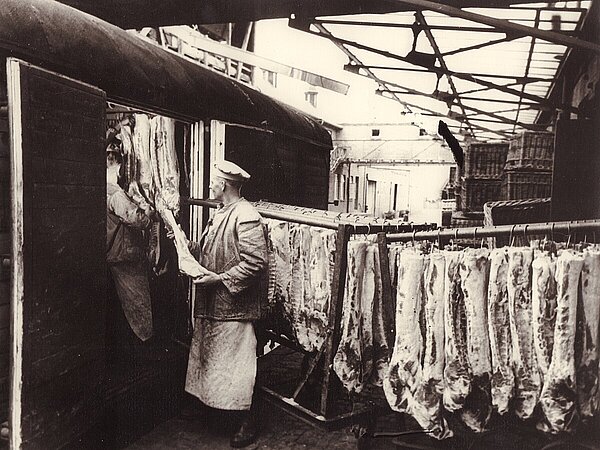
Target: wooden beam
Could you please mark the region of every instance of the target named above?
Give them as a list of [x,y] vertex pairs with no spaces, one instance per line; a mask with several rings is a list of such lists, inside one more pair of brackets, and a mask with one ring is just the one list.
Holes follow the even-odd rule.
[[474,22],[488,25],[507,32],[524,36],[533,36],[540,39],[564,46],[589,50],[600,54],[600,46],[598,44],[555,32],[522,25],[504,19],[500,19],[459,9],[448,5],[426,0],[389,0],[394,2],[413,6],[417,9],[426,9],[453,17],[457,17]]

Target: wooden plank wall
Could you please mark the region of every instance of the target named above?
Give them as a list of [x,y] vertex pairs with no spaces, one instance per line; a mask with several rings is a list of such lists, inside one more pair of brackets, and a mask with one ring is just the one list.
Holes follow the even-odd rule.
[[[0,423],[8,419],[9,399],[10,340],[10,269],[3,266],[0,270]],[[11,250],[10,231],[10,169],[8,135],[8,123],[6,118],[0,118],[0,258],[4,255],[10,255]]]
[[21,66],[21,94],[23,131],[23,261],[24,269],[22,393],[21,429],[24,448],[60,448],[75,441],[91,427],[99,423],[102,411],[105,367],[105,311],[107,272],[105,257],[106,235],[106,179],[104,143],[105,98],[102,92],[33,67]]

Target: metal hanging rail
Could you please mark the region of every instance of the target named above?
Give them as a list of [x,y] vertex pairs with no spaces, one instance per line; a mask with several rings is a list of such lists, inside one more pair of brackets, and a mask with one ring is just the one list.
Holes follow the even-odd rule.
[[[348,225],[350,234],[375,234],[381,232],[394,232],[399,233],[404,232],[423,231],[435,228],[435,224],[421,224],[417,225],[411,224],[367,223],[355,221],[342,217],[318,217],[311,213],[311,209],[308,209],[304,212],[295,212],[287,210],[280,210],[263,207],[256,205],[259,212],[265,218],[280,220],[335,230],[338,230],[341,225]],[[220,203],[214,200],[189,198],[181,200],[190,205],[194,205],[215,208],[219,207]]]
[[439,229],[435,231],[415,231],[411,233],[391,233],[387,235],[388,242],[408,242],[413,240],[418,241],[428,240],[433,241],[441,239],[458,239],[509,236],[516,236],[521,235],[526,236],[536,234],[547,234],[552,235],[556,233],[568,235],[575,233],[600,231],[600,220],[589,220],[585,221],[573,221],[504,225],[489,227],[480,227],[458,228]]

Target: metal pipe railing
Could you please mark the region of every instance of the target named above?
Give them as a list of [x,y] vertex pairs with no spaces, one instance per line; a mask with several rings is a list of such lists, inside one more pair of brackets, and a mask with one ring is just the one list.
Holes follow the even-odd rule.
[[[345,225],[350,227],[350,234],[375,234],[379,232],[395,232],[419,230],[421,231],[429,229],[436,225],[421,224],[417,225],[409,224],[388,224],[384,222],[378,224],[359,222],[342,216],[326,217],[315,215],[320,210],[310,209],[294,211],[287,209],[276,209],[258,204],[256,206],[262,217],[286,221],[337,230],[340,225]],[[190,198],[185,198],[181,200],[186,204],[215,208],[219,207],[220,202],[213,200]]]
[[571,221],[538,223],[507,225],[503,225],[488,227],[477,227],[440,229],[433,231],[415,231],[411,233],[391,233],[387,235],[388,242],[408,242],[413,240],[418,241],[428,240],[433,241],[444,239],[474,239],[487,237],[514,236],[530,236],[536,234],[546,234],[551,236],[555,233],[569,235],[576,233],[600,231],[600,220],[590,220],[586,221]]

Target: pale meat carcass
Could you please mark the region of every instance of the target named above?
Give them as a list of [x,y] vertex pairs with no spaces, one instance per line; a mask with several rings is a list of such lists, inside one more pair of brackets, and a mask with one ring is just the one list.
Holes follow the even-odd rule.
[[294,333],[298,343],[304,350],[309,351],[313,350],[309,337],[306,325],[306,318],[305,301],[308,295],[308,291],[310,282],[309,265],[310,239],[309,225],[297,224],[290,224],[290,239],[292,259],[292,279],[290,287],[290,303],[289,308],[292,312]]
[[383,384],[385,396],[391,408],[396,411],[412,413],[414,397],[421,375],[421,362],[423,351],[423,345],[419,319],[421,308],[422,282],[424,263],[424,256],[413,249],[406,249],[400,253],[398,272],[398,280],[396,298],[396,338],[388,372]]
[[541,373],[542,381],[545,380],[551,361],[554,339],[557,299],[556,280],[555,276],[556,266],[556,262],[553,256],[547,252],[536,251],[534,260],[532,266],[532,291],[533,329],[534,346],[538,364]]
[[465,304],[460,272],[460,265],[462,261],[463,252],[445,252],[446,270],[446,275],[444,299],[445,362],[444,375],[444,385],[443,402],[446,409],[452,412],[461,409],[471,389],[472,375],[468,357],[467,344],[467,330]]
[[375,291],[373,301],[373,320],[372,324],[373,332],[373,368],[370,383],[377,386],[382,386],[383,381],[388,370],[392,346],[391,330],[393,326],[394,317],[387,317],[391,315],[386,313],[386,309],[383,303],[383,280],[380,261],[380,254],[378,245],[373,243],[374,252],[373,257],[374,261]]
[[288,222],[266,219],[269,253],[269,260],[268,308],[268,318],[275,331],[291,339],[295,339],[293,328],[294,319],[297,314],[293,307],[294,303],[290,300],[290,294],[292,279],[292,252],[290,244],[290,228]]
[[596,415],[600,406],[600,393],[598,373],[599,349],[600,293],[600,250],[591,248],[585,250],[581,279],[581,296],[579,306],[582,316],[581,323],[581,356],[577,371],[577,383],[580,412],[583,420],[587,421]]
[[166,225],[173,231],[174,237],[174,241],[177,253],[179,270],[190,277],[195,278],[202,276],[208,272],[194,257],[189,250],[186,238],[184,233],[179,226],[170,210],[164,210],[163,217]]
[[136,204],[145,211],[150,211],[152,208],[140,190],[138,182],[138,157],[134,145],[134,137],[129,124],[123,124],[120,130],[120,134],[123,145],[123,159],[125,168],[126,188],[129,195]]
[[461,416],[464,423],[474,431],[481,432],[485,430],[492,413],[491,392],[491,359],[488,329],[487,302],[489,255],[489,251],[485,249],[465,249],[460,269],[460,276],[464,298],[467,332],[467,353],[472,376],[470,393],[465,400]]
[[556,433],[572,431],[578,419],[575,355],[575,341],[577,321],[577,310],[579,282],[584,262],[583,256],[569,250],[563,250],[557,259],[556,270],[558,298],[556,312],[556,321],[552,359],[544,384],[539,404],[546,419],[538,426],[544,431],[555,434]]
[[490,255],[490,274],[488,288],[488,325],[492,362],[492,377],[491,382],[492,404],[501,416],[509,410],[509,402],[512,398],[514,386],[514,377],[512,365],[512,347],[510,329],[509,308],[507,284],[508,278],[508,248],[493,249]]
[[147,115],[143,114],[134,114],[133,142],[133,147],[135,163],[135,178],[137,181],[137,186],[141,194],[151,205],[155,205],[155,189],[150,152],[151,140],[150,121]]
[[423,364],[421,375],[414,396],[412,415],[423,429],[430,431],[430,436],[440,440],[448,438],[453,435],[444,417],[443,401],[444,339],[444,295],[445,273],[445,257],[440,253],[432,253],[429,258],[424,275],[424,286],[422,300],[425,306],[424,311],[425,328]]
[[541,382],[534,345],[532,321],[533,315],[531,297],[531,279],[530,274],[534,251],[530,248],[509,248],[508,285],[511,339],[513,348],[513,363],[515,374],[515,414],[522,419],[527,419],[532,416],[539,397]]
[[364,358],[362,340],[361,299],[365,274],[365,269],[368,262],[367,257],[368,242],[361,240],[348,241],[347,257],[348,261],[344,293],[342,316],[342,330],[341,339],[333,363],[333,369],[343,385],[350,392],[361,392],[367,379],[368,374],[363,373],[364,365]]
[[178,215],[180,198],[179,193],[179,176],[178,163],[175,142],[175,120],[161,116],[154,116],[150,122],[150,133],[151,137],[150,148],[150,158],[155,189],[155,207],[160,212],[164,209],[168,209],[172,211],[174,215]]
[[312,350],[319,350],[325,341],[329,320],[329,309],[331,293],[336,232],[322,228],[310,227],[308,231],[310,235],[310,242],[308,264],[308,284],[305,291],[304,309],[302,313],[306,326],[306,332],[309,345]]

